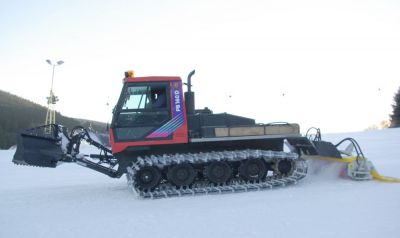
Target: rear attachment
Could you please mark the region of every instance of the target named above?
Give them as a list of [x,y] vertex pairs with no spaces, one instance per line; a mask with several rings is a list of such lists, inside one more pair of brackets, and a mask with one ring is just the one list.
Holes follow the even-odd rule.
[[[352,138],[346,138],[341,141],[335,145],[335,149],[336,147],[338,151],[340,151],[341,155],[350,156],[352,155],[355,150],[356,155],[348,165],[347,168],[347,175],[351,178],[355,180],[361,181],[366,180],[372,180],[373,178],[371,174],[371,170],[373,166],[371,162],[367,160],[362,151],[361,148],[356,140]],[[350,142],[344,151],[339,150],[338,148],[345,142]]]
[[[127,168],[127,174],[128,184],[139,197],[144,198],[159,198],[213,194],[220,194],[253,191],[257,191],[287,186],[296,183],[307,175],[307,163],[303,159],[299,159],[297,154],[291,153],[257,150],[243,150],[241,151],[232,151],[201,153],[195,153],[171,155],[152,156],[143,158],[139,157],[137,161],[132,166]],[[258,179],[247,179],[235,173],[231,174],[231,178],[226,182],[219,183],[218,179],[225,180],[220,176],[212,177],[208,174],[213,169],[209,169],[213,164],[224,163],[229,165],[228,169],[234,168],[233,164],[237,163],[246,164],[257,164],[251,163],[259,160],[272,165],[269,172]],[[178,186],[170,182],[170,178],[162,177],[162,173],[156,171],[170,171],[180,165],[183,169],[187,164],[193,166],[196,170],[193,175],[187,176],[189,173],[182,169],[177,175],[183,178],[190,178],[190,185]],[[144,189],[143,186],[139,181],[148,179],[150,185],[154,181],[150,189]],[[251,165],[248,170],[251,171]],[[215,168],[214,172],[219,170]]]
[[[368,161],[361,149],[360,145],[358,143],[355,139],[351,138],[345,138],[335,145],[329,142],[323,141],[321,139],[321,134],[320,130],[315,128],[310,128],[318,130],[315,136],[310,136],[309,139],[313,144],[317,151],[318,155],[316,156],[311,156],[307,155],[302,157],[307,159],[320,160],[325,161],[329,161],[334,163],[338,163],[346,165],[344,168],[345,169],[344,174],[348,177],[354,180],[359,181],[363,181],[375,179],[380,181],[387,182],[400,182],[400,179],[391,177],[383,176],[378,173],[371,161]],[[347,144],[344,150],[338,149],[342,147]]]

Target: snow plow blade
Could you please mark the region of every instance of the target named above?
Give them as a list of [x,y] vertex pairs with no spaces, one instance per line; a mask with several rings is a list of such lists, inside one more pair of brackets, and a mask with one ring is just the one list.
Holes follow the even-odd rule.
[[26,130],[17,136],[17,148],[12,161],[16,164],[21,165],[26,165],[42,167],[49,167],[53,168],[57,166],[58,162],[63,159],[63,152],[61,146],[61,137],[57,134],[59,133],[59,129],[58,125],[46,125]]

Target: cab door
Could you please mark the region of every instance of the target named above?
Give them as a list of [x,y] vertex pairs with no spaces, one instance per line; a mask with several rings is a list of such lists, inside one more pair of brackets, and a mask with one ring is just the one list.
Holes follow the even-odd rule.
[[148,82],[126,83],[123,89],[118,103],[115,109],[111,129],[110,137],[113,151],[122,149],[130,146],[178,143],[187,143],[187,129],[186,116],[183,99],[181,81],[172,81],[170,82]]

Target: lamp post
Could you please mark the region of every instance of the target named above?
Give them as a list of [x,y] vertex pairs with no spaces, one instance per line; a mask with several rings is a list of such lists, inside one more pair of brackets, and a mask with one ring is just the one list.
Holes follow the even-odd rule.
[[[63,64],[65,62],[60,60],[53,64],[51,61],[52,60],[47,59],[46,62],[50,65],[52,66],[52,77],[50,93],[49,97],[47,97],[47,105],[48,107],[46,115],[45,125],[54,124],[55,124],[55,113],[54,106],[59,99],[58,98],[54,93],[53,91],[54,77],[55,67]],[[45,127],[50,129],[46,130],[46,133],[50,133],[52,132],[51,127]]]

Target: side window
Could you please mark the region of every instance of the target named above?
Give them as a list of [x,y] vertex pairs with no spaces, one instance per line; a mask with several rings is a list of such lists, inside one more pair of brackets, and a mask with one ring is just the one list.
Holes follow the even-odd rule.
[[170,119],[167,95],[167,85],[158,83],[157,84],[141,86],[137,85],[128,86],[125,92],[124,99],[118,116],[117,123],[118,126],[126,127],[147,126],[158,126],[164,123]]
[[165,108],[167,107],[167,103],[166,86],[152,86],[154,87],[146,86],[135,86],[127,88],[126,97],[124,103],[122,107],[123,110],[140,109]]
[[147,86],[133,86],[135,87],[130,87],[127,89],[124,103],[122,107],[122,110],[140,109],[144,109],[149,102],[149,87]]
[[151,108],[166,108],[167,104],[166,89],[165,87],[153,87],[151,91]]

